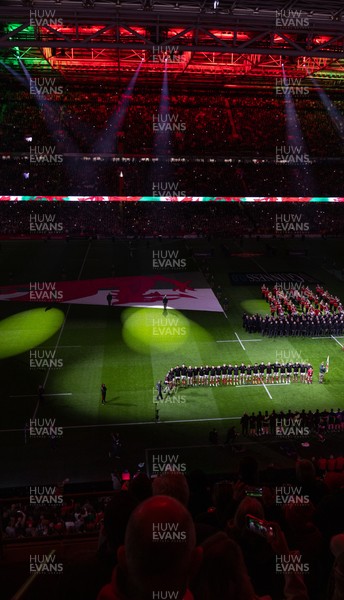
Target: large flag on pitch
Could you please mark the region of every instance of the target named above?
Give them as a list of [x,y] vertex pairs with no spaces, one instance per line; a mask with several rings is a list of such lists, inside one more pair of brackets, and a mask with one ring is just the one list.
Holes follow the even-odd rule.
[[326,362],[326,373],[328,373],[329,369],[329,357],[328,355]]

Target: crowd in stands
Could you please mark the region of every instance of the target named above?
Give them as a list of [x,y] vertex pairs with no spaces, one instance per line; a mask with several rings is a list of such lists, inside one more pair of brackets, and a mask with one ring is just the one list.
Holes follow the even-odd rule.
[[[296,436],[303,431],[306,438],[311,432],[323,435],[329,433],[339,433],[344,431],[344,411],[338,408],[336,411],[334,409],[319,411],[319,409],[313,412],[304,409],[298,412],[293,412],[291,409],[286,412],[272,410],[271,412],[265,411],[264,415],[260,410],[256,415],[254,411],[250,415],[245,412],[242,416],[240,421],[241,427],[241,432],[243,436],[291,435],[292,434]],[[344,460],[341,456],[336,467],[330,470],[337,470],[342,471],[344,467]],[[292,428],[296,429],[293,434]]]
[[[42,202],[36,201],[34,205],[30,202],[0,202],[1,218],[1,236],[40,234],[37,229],[35,232],[29,217],[35,215],[44,222],[44,215],[50,215],[63,226],[56,233],[50,230],[50,236],[92,236],[127,237],[198,237],[202,238],[228,236],[239,238],[245,236],[250,237],[262,235],[273,237],[289,237],[294,234],[276,232],[276,214],[293,212],[309,223],[309,234],[314,235],[341,235],[343,230],[343,215],[342,205],[329,203],[320,205],[311,203],[298,205],[261,203],[213,202],[200,203],[188,202],[175,204],[167,202],[156,203],[136,202]],[[47,232],[42,229],[42,233],[46,238]]]
[[[332,564],[344,551],[342,543],[343,515],[338,515],[343,494],[341,472],[329,472],[319,477],[317,464],[307,460],[297,460],[293,482],[265,485],[261,482],[256,461],[248,456],[241,460],[237,481],[221,481],[215,484],[211,492],[199,481],[189,480],[181,473],[165,473],[152,482],[152,496],[143,501],[127,518],[128,523],[111,582],[100,590],[99,600],[119,597],[122,592],[125,598],[147,598],[155,590],[175,590],[180,597],[198,600],[239,599],[252,600],[262,596],[274,599],[334,599],[342,587],[342,571],[337,559],[333,573]],[[184,547],[179,539],[167,549],[165,544],[152,543],[151,530],[157,522],[165,524],[168,520],[177,525],[177,531],[185,531],[187,542]],[[289,563],[291,556],[299,556],[303,568],[297,573],[292,569],[286,569],[287,575],[281,575],[275,567],[282,554]],[[259,535],[251,524],[252,518],[260,523],[271,524],[274,534],[273,539],[266,535]],[[190,570],[185,571],[186,551]],[[332,587],[327,591],[327,581]]]
[[[344,517],[342,509],[344,497],[343,460],[341,456],[322,457],[318,460],[296,459],[295,470],[282,480],[283,473],[272,466],[264,473],[259,471],[256,459],[248,455],[241,459],[238,472],[231,480],[219,481],[210,486],[202,471],[191,472],[186,476],[176,470],[168,470],[152,480],[142,472],[116,492],[104,508],[97,559],[78,573],[77,582],[71,577],[67,580],[68,593],[75,587],[87,597],[96,583],[98,587],[94,596],[101,600],[145,600],[159,593],[162,599],[167,591],[175,593],[173,597],[188,600],[340,600],[343,596],[344,554]],[[4,509],[6,514],[17,510],[15,506]],[[79,514],[86,507],[79,507]]]
[[[275,164],[271,162],[242,162],[235,159],[227,162],[212,160],[208,162],[192,159],[169,163],[168,167],[161,165],[158,171],[152,159],[137,159],[133,158],[121,159],[106,158],[85,161],[84,159],[54,154],[58,158],[51,160],[50,165],[43,161],[38,163],[30,158],[28,149],[26,155],[14,159],[5,154],[6,159],[0,160],[0,194],[11,195],[47,195],[74,196],[78,195],[91,196],[107,195],[146,196],[240,196],[277,197],[281,196],[298,197],[342,197],[341,182],[344,176],[343,162],[335,162],[324,164],[301,165]],[[157,191],[159,183],[163,192]],[[170,186],[166,188],[166,180]]]
[[53,494],[47,494],[40,495],[34,492],[25,501],[19,500],[14,502],[2,511],[2,526],[4,537],[10,539],[38,537],[59,536],[70,534],[89,534],[100,530],[103,522],[105,508],[109,501],[110,497],[98,497],[86,499],[72,499],[64,500],[62,495],[54,490]]
[[[153,121],[159,115],[160,95],[154,92],[135,92],[130,100],[124,99],[118,91],[73,90],[62,87],[62,93],[46,96],[45,101],[38,101],[34,94],[22,89],[4,89],[3,108],[1,115],[2,141],[1,151],[19,152],[25,150],[25,137],[31,136],[35,145],[48,145],[57,143],[58,149],[64,152],[91,152],[98,148],[108,152],[124,154],[145,154],[153,151],[155,143]],[[285,105],[284,99],[269,95],[258,97],[252,95],[192,94],[171,94],[168,100],[172,127],[168,150],[171,155],[224,156],[246,153],[258,157],[276,154],[276,147],[294,143],[287,133]],[[295,98],[295,105],[305,141],[305,147],[311,157],[334,157],[343,156],[343,149],[339,133],[319,98]],[[333,104],[339,113],[344,111],[344,100],[334,99]],[[124,110],[116,122],[117,135],[113,134],[114,129],[114,115]],[[110,146],[108,141],[109,135],[112,140]]]
[[[243,195],[336,196],[342,193],[340,183],[343,178],[343,144],[337,127],[318,98],[296,98],[295,103],[304,139],[303,153],[311,161],[298,164],[276,162],[277,148],[287,148],[282,153],[288,153],[288,149],[298,145],[287,131],[284,99],[268,95],[264,97],[247,96],[182,94],[169,97],[171,131],[165,141],[165,155],[184,159],[169,167],[173,181],[178,183],[179,195]],[[138,156],[151,157],[156,154],[153,118],[158,118],[160,97],[157,93],[134,93],[124,119],[121,113],[115,134],[114,114],[124,105],[119,92],[65,89],[62,94],[48,97],[44,102],[38,102],[34,95],[20,88],[13,90],[11,84],[3,92],[3,108],[0,115],[0,154],[13,157],[0,164],[0,193],[51,195],[103,194],[151,195],[159,177],[153,164],[140,162]],[[67,156],[76,153],[116,154],[118,163],[109,158],[85,164],[85,161]],[[53,153],[62,159],[38,162],[35,158],[45,148],[53,148]],[[344,100],[334,99],[333,106],[341,114],[344,109]],[[202,160],[209,158],[211,162],[195,162],[195,156]],[[123,156],[137,158],[124,161]],[[260,162],[268,158],[268,163]]]

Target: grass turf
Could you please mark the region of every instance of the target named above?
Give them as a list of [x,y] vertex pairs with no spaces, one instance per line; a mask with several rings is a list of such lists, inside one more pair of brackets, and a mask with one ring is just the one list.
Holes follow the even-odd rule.
[[[29,418],[55,418],[58,424],[67,428],[70,441],[65,443],[67,450],[82,448],[86,453],[80,459],[81,464],[89,451],[104,452],[110,430],[126,423],[153,423],[155,411],[154,383],[171,367],[184,362],[193,365],[206,364],[270,362],[304,360],[312,363],[315,369],[313,386],[302,384],[213,388],[205,387],[182,390],[180,400],[160,405],[160,416],[165,425],[134,425],[124,428],[128,451],[141,456],[145,448],[207,444],[207,432],[214,425],[224,433],[231,419],[242,416],[243,411],[342,408],[344,352],[334,339],[283,338],[267,339],[245,333],[241,325],[243,311],[266,313],[269,305],[260,299],[260,286],[232,286],[229,272],[307,272],[343,299],[343,283],[333,276],[329,268],[340,256],[341,240],[275,241],[268,250],[263,240],[246,240],[241,247],[236,241],[136,242],[131,248],[124,242],[90,241],[59,241],[3,242],[1,251],[2,284],[91,278],[152,273],[152,248],[173,248],[188,257],[188,271],[199,268],[190,254],[198,249],[208,249],[212,254],[208,264],[215,277],[215,287],[220,284],[229,300],[229,314],[192,311],[168,311],[168,322],[179,331],[175,335],[158,325],[158,335],[152,324],[163,318],[160,309],[140,308],[125,309],[103,306],[59,305],[66,315],[63,327],[35,348],[54,350],[63,363],[62,369],[30,369],[30,336],[21,329],[17,355],[2,359],[2,430],[22,429]],[[38,306],[13,302],[1,303],[1,327],[7,319]],[[318,366],[330,354],[330,370],[323,386],[317,383]],[[2,433],[1,443],[17,445],[19,432]],[[47,398],[37,406],[37,387],[44,382]],[[104,381],[108,389],[106,407],[100,401],[100,385]],[[291,247],[307,250],[307,255],[294,258],[287,253]],[[258,256],[230,256],[244,251]],[[2,352],[6,351],[6,340],[2,339]],[[25,449],[29,457],[36,451]],[[217,469],[214,461],[208,468]],[[91,426],[82,430],[76,426]],[[48,315],[41,306],[42,315]],[[18,335],[15,324],[13,334]]]

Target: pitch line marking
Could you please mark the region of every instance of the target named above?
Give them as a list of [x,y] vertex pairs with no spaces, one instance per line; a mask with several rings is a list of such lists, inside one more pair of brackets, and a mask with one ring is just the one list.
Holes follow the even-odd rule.
[[[72,305],[69,304],[65,314],[65,318],[59,333],[54,352],[56,352],[66,324],[70,309]],[[77,279],[79,281],[81,277],[84,266],[87,259],[91,244],[89,241],[87,248]],[[48,378],[51,370],[51,365],[46,374],[43,384],[43,389],[45,389]],[[32,419],[35,419],[39,406],[40,400],[38,397],[38,399]]]
[[[311,339],[315,340],[328,339],[335,339],[332,335],[330,336],[322,336],[312,337]],[[338,336],[337,334],[336,338],[339,339],[343,339],[344,337],[344,336]]]
[[[59,346],[60,350],[62,348],[80,348],[83,346],[79,345],[63,346],[64,345],[60,346],[62,345]],[[43,350],[49,348],[54,348],[53,346],[49,347],[50,346],[45,347],[47,346],[42,347],[44,346],[41,347]]]
[[[87,425],[65,426],[61,426],[65,429],[88,429],[110,427],[132,426],[135,425],[150,425],[152,426],[157,424],[154,419],[150,421],[138,422],[131,422],[115,423],[107,424]],[[242,415],[238,417],[225,417],[207,418],[180,420],[172,420],[160,421],[159,424],[188,423],[198,422],[217,421],[236,420],[240,420]],[[0,430],[0,433],[19,432],[25,431],[24,427],[19,429],[6,429]]]
[[[206,449],[213,448],[217,448],[221,449],[226,445],[230,446],[232,444],[227,444],[224,442],[217,445],[211,446],[209,444],[205,445],[178,446],[176,447],[150,448],[146,448],[145,451],[150,452],[158,450],[162,450],[185,449],[189,449],[208,448]],[[241,439],[234,443],[234,447],[236,445],[255,445],[259,442],[264,440],[264,434],[260,435],[262,436],[256,437],[252,436],[252,440]],[[280,443],[280,440],[275,440],[270,438],[268,443]],[[270,432],[268,435],[271,436]],[[241,436],[243,434],[238,434]]]
[[[69,313],[71,305],[69,304],[67,309],[66,311],[65,318],[59,333],[57,341],[55,347],[54,352],[55,354],[58,347],[59,343],[59,342],[62,336],[64,329]],[[46,374],[43,384],[43,391],[45,388],[51,370],[50,366]],[[40,399],[38,398],[34,412],[32,419],[34,420],[36,416],[39,407]]]
[[[43,394],[44,397],[55,396],[70,396],[73,394],[71,393],[51,393],[49,394]],[[24,398],[37,397],[37,394],[28,395],[28,394],[26,395],[12,395],[8,397],[13,398]]]
[[[226,343],[233,342],[238,343],[238,340],[216,340],[217,343]],[[243,339],[242,342],[259,342],[264,341],[261,339],[256,339],[252,340],[248,339]]]
[[331,335],[331,338],[335,341],[336,341],[337,344],[340,345],[341,349],[342,348],[344,347],[335,337]]
[[246,350],[244,346],[237,333],[235,332],[234,332],[236,336],[238,341],[242,347],[244,351]]
[[272,400],[272,397],[265,383],[262,384],[270,399]]
[[267,386],[271,386],[275,387],[276,386],[280,386],[291,385],[291,383],[283,382],[285,383],[278,383],[260,384],[243,384],[236,386],[232,386],[235,387],[239,388],[256,387]]

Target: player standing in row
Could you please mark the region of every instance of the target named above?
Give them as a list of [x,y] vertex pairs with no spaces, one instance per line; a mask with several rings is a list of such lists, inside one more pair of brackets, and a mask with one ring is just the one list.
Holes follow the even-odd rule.
[[181,368],[177,365],[174,370],[174,383],[177,387],[180,383],[181,371]]
[[223,364],[221,368],[221,379],[222,385],[227,385],[228,377],[228,368],[226,364]]
[[273,366],[273,377],[274,383],[279,383],[280,381],[279,369],[280,367],[279,363],[274,363]]
[[301,383],[305,383],[306,382],[306,378],[307,368],[305,364],[303,362],[300,366],[300,381]]
[[288,385],[291,381],[292,373],[292,364],[290,363],[288,363],[286,367],[287,376],[286,377],[286,383],[288,383]]
[[181,383],[185,388],[187,381],[187,368],[185,364],[182,364],[181,371]]
[[272,372],[273,370],[270,362],[268,362],[266,368],[266,382],[267,384],[271,382],[272,382]]
[[312,366],[309,365],[308,369],[307,370],[307,384],[312,384],[313,380],[313,370]]
[[229,364],[228,367],[228,380],[230,385],[234,384],[233,383],[233,368],[231,364]]
[[187,368],[187,381],[189,386],[193,386],[194,384],[194,370],[191,365]]
[[199,381],[200,368],[196,366],[193,369],[193,385],[198,385],[200,384]]
[[240,383],[242,386],[245,382],[246,367],[243,362],[239,368],[239,377]]
[[280,367],[280,381],[281,383],[285,383],[286,379],[286,365],[282,363]]
[[257,363],[255,363],[253,367],[253,375],[252,382],[254,385],[258,384],[259,376],[259,368]]
[[207,365],[206,365],[203,370],[204,378],[203,384],[205,385],[209,385],[209,381],[210,367]]
[[222,369],[221,366],[218,365],[216,368],[216,386],[218,386],[220,385]]
[[252,375],[253,369],[250,364],[249,364],[246,369],[246,383],[249,384],[251,383],[252,379]]
[[233,370],[233,375],[234,385],[238,385],[239,383],[239,369],[237,364],[235,364]]

